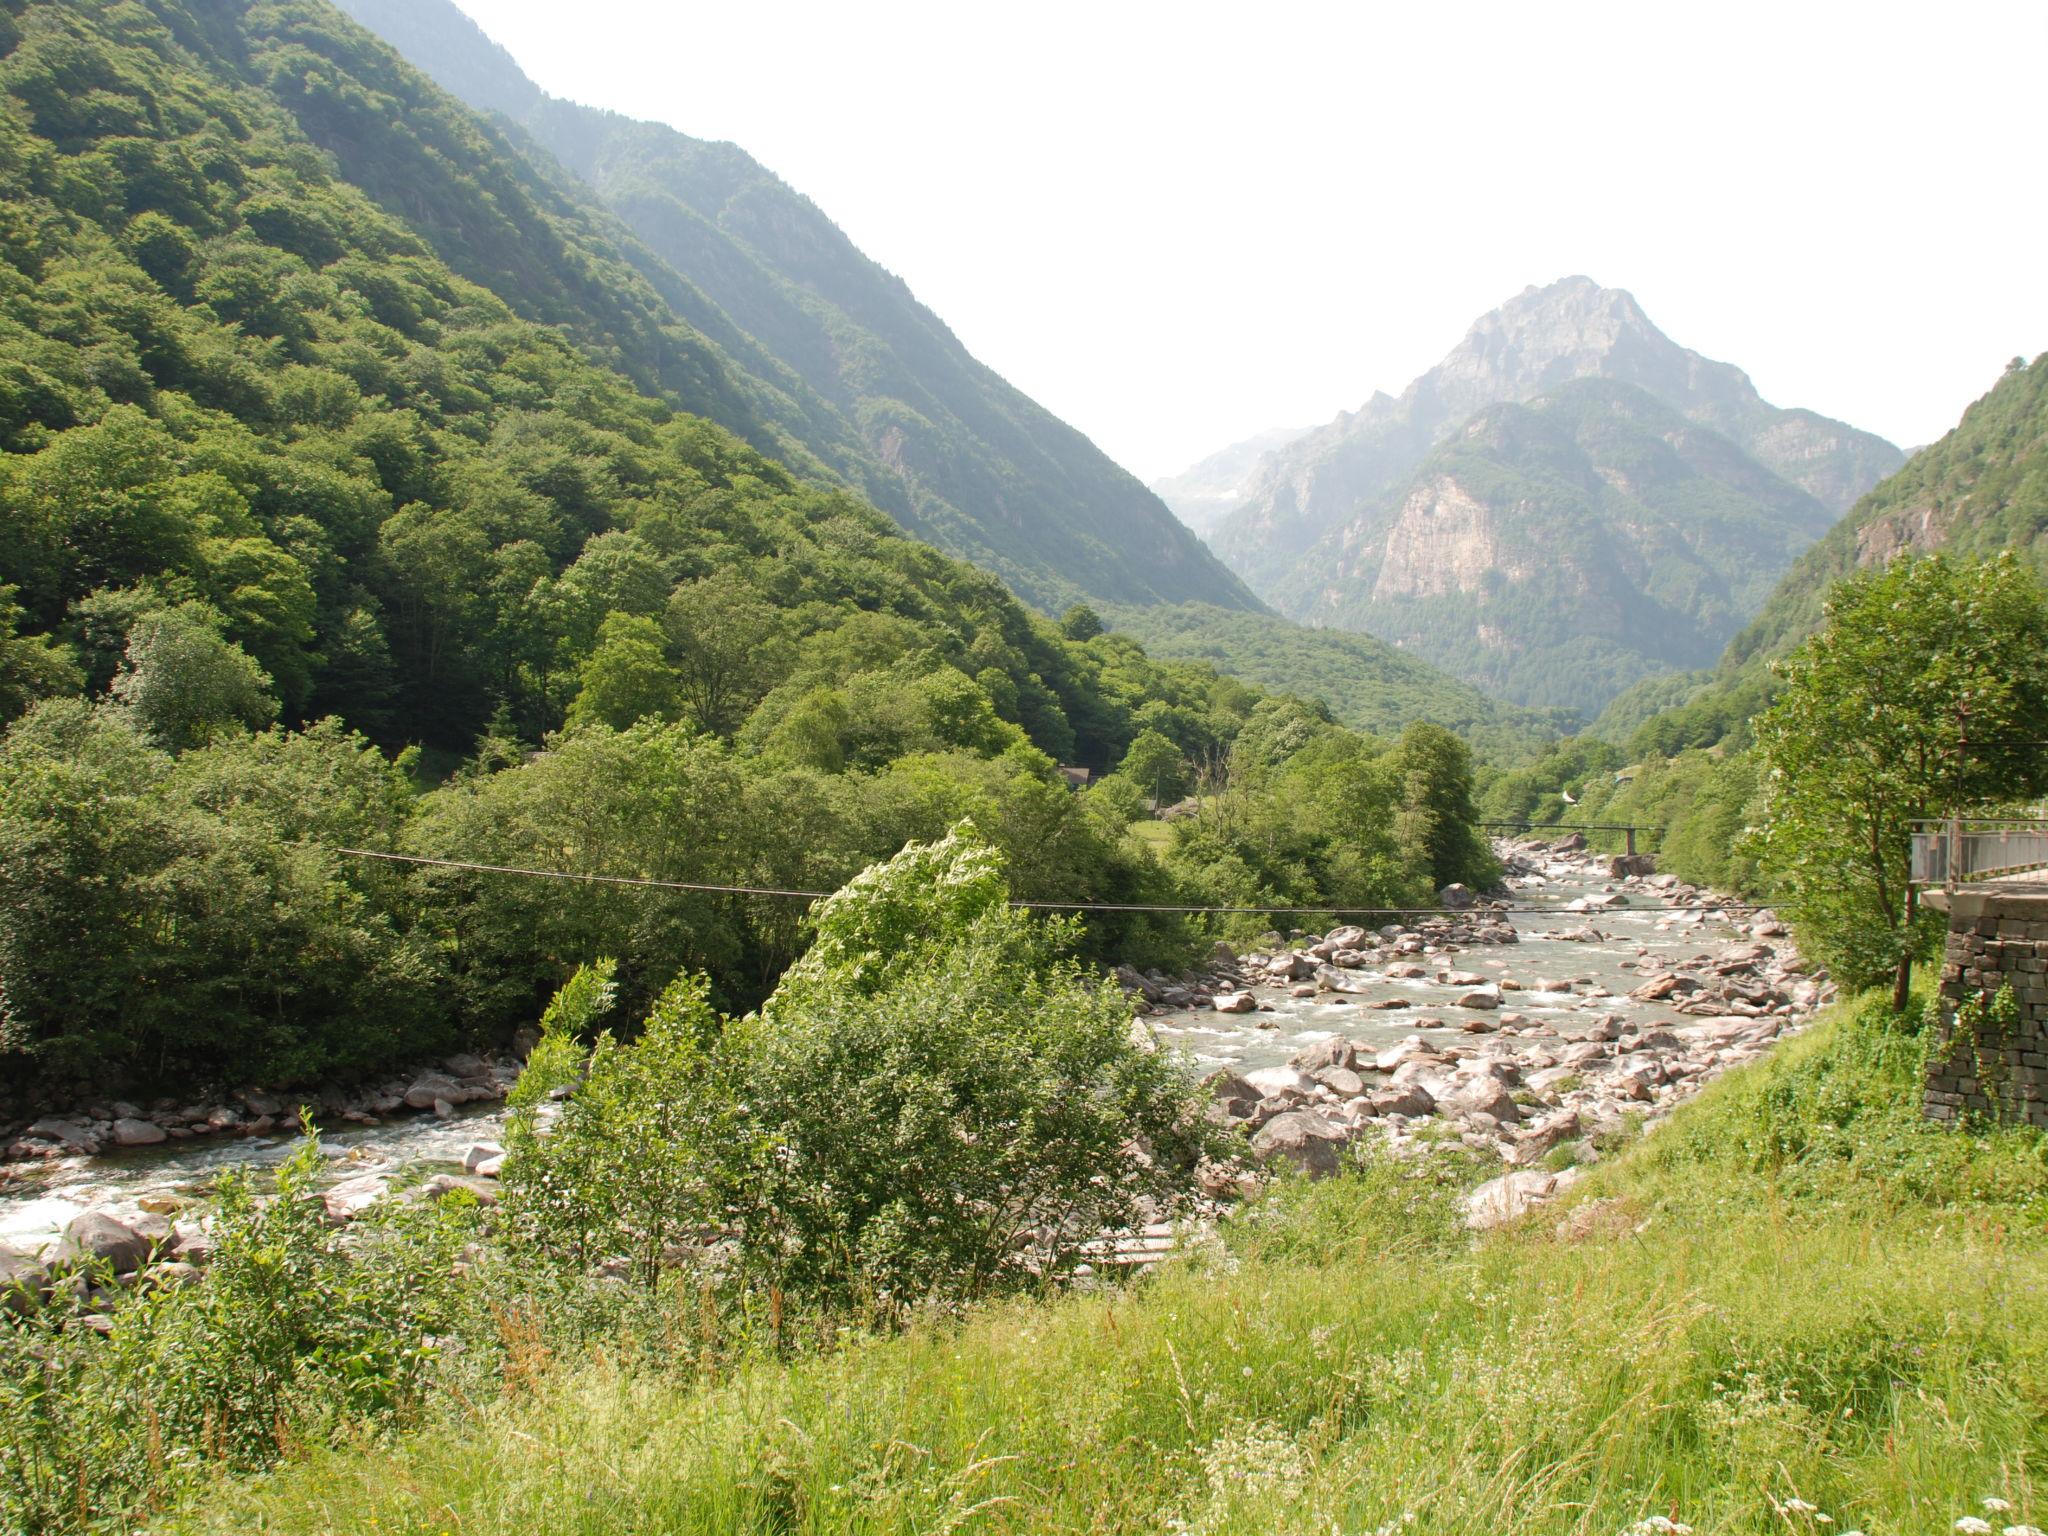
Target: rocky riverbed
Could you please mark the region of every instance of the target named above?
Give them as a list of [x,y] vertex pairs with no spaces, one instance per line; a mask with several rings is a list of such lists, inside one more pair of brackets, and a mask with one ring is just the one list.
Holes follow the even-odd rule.
[[1773,914],[1737,909],[1655,870],[1650,859],[1607,859],[1570,845],[1504,845],[1509,881],[1500,901],[1408,925],[1339,929],[1238,956],[1220,949],[1208,973],[1179,981],[1136,977],[1152,1029],[1210,1065],[1211,1115],[1246,1132],[1255,1162],[1291,1164],[1315,1176],[1337,1170],[1347,1144],[1372,1139],[1416,1155],[1454,1139],[1508,1170],[1474,1194],[1468,1209],[1474,1226],[1493,1225],[1562,1190],[1619,1138],[1654,1122],[1724,1069],[1756,1058],[1833,996],[1825,978],[1812,973]]
[[[1653,1121],[1725,1068],[1754,1058],[1829,998],[1772,915],[1732,909],[1639,861],[1592,855],[1572,840],[1562,845],[1502,844],[1507,884],[1491,901],[1453,887],[1444,913],[1406,923],[1280,936],[1241,954],[1220,946],[1202,972],[1179,978],[1118,972],[1145,1027],[1207,1074],[1213,1116],[1246,1132],[1251,1161],[1325,1174],[1339,1166],[1346,1146],[1372,1137],[1415,1155],[1451,1140],[1500,1159],[1506,1171],[1474,1197],[1475,1225],[1503,1219],[1565,1187],[1631,1119]],[[6,1129],[12,1161],[0,1166],[0,1266],[21,1266],[46,1251],[96,1254],[123,1270],[203,1263],[207,1238],[196,1217],[212,1184],[231,1167],[263,1173],[292,1150],[298,1098],[251,1088],[216,1103],[91,1104]],[[377,1199],[465,1184],[487,1192],[518,1057],[462,1055],[350,1091],[330,1087],[312,1092],[332,1173],[323,1192],[331,1218],[343,1222]],[[1214,1169],[1210,1193],[1227,1198],[1250,1178],[1243,1170]],[[1163,1230],[1143,1234],[1149,1257],[1167,1241]]]

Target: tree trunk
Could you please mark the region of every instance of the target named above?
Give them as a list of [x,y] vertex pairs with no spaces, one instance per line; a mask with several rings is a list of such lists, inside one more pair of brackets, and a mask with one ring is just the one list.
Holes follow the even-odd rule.
[[1902,934],[1903,940],[1895,972],[1892,1002],[1892,1009],[1895,1014],[1904,1013],[1910,1000],[1910,991],[1915,919],[1917,915],[1917,887],[1909,884],[1906,891],[1905,913]]

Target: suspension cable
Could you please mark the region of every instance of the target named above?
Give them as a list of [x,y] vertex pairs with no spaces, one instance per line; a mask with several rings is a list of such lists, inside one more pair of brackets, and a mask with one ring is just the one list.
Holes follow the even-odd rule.
[[[665,880],[529,868],[343,847],[332,851],[347,857],[467,872],[635,888],[815,901],[830,898],[835,892],[775,887]],[[1028,910],[1199,915],[1300,915],[1418,917],[1457,917],[1459,912],[1440,907],[1217,906],[1011,899],[1008,906]],[[1729,901],[1645,908],[1631,907],[1591,909],[1576,913],[1557,906],[1487,904],[1470,909],[1476,915],[1596,916],[1605,913],[1751,912],[1763,909],[1756,903]]]

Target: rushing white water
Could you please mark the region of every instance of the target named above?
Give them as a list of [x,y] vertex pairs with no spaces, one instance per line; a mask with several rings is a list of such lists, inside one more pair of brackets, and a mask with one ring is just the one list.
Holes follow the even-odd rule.
[[[1353,973],[1366,990],[1345,1000],[1291,998],[1284,987],[1257,989],[1273,1011],[1231,1016],[1206,1010],[1157,1013],[1148,1020],[1162,1040],[1183,1050],[1201,1072],[1223,1065],[1240,1072],[1283,1062],[1306,1046],[1334,1034],[1388,1045],[1416,1031],[1420,1017],[1441,1018],[1453,1033],[1472,1015],[1454,1004],[1471,986],[1441,984],[1433,978],[1440,967],[1522,985],[1502,993],[1502,1010],[1570,1030],[1569,1020],[1611,1012],[1631,1018],[1666,1013],[1669,1005],[1633,1001],[1626,994],[1642,980],[1642,968],[1662,969],[1724,947],[1740,936],[1724,921],[1679,919],[1654,904],[1594,913],[1565,912],[1564,905],[1607,884],[1584,865],[1559,863],[1536,886],[1515,892],[1516,905],[1540,903],[1559,910],[1513,916],[1522,942],[1411,956],[1430,973],[1423,979],[1394,979],[1371,970]],[[201,1201],[223,1172],[240,1167],[260,1178],[293,1150],[293,1137],[206,1140],[0,1166],[0,1245],[33,1251],[48,1243],[75,1215],[92,1206],[129,1216],[150,1203]],[[458,1168],[471,1143],[498,1141],[504,1121],[500,1105],[469,1106],[446,1122],[427,1113],[374,1126],[340,1125],[322,1137],[336,1179],[382,1171],[409,1177]],[[1412,1008],[1381,1012],[1360,1005],[1386,995],[1407,997]],[[1590,926],[1604,936],[1599,942],[1565,940],[1556,935]],[[1537,980],[1570,982],[1569,994],[1532,991]]]

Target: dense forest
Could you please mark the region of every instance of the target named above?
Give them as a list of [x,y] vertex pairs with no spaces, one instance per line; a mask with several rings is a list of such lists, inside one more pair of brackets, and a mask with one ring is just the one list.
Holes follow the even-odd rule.
[[[999,575],[1028,601],[1053,610],[1078,599],[1124,602],[1201,601],[1256,610],[1252,595],[1140,482],[1082,436],[980,363],[902,281],[865,256],[821,210],[733,144],[700,141],[669,128],[547,96],[449,0],[349,0],[340,7],[390,41],[413,64],[482,113],[493,114],[531,192],[612,227],[613,244],[670,305],[787,405],[777,422],[911,533]],[[443,118],[448,100],[411,72],[365,66],[360,48],[343,57],[321,50],[392,116]],[[436,221],[462,240],[473,224],[462,209]],[[347,145],[308,118],[308,132],[346,157]]]
[[[229,1072],[299,1081],[511,1030],[583,959],[616,954],[625,995],[644,1001],[681,970],[707,971],[727,1007],[758,1000],[805,941],[799,903],[409,871],[345,857],[343,847],[666,880],[830,890],[875,859],[969,819],[1004,851],[1020,898],[1402,903],[1487,872],[1464,745],[1434,726],[1376,739],[1339,727],[1321,705],[1264,694],[1199,662],[1159,662],[1079,606],[1057,622],[1029,612],[993,577],[913,541],[848,491],[802,478],[710,416],[771,440],[707,342],[691,347],[588,227],[540,216],[500,239],[456,212],[514,207],[522,173],[455,115],[387,115],[349,82],[403,66],[321,4],[46,3],[0,14],[0,443],[0,864],[0,1048],[45,1077],[183,1081]],[[1090,928],[1089,953],[1148,962],[1183,956],[1205,938],[1182,919],[1130,916]],[[1133,817],[1203,781],[1209,804],[1162,858],[1126,832]],[[416,220],[373,197],[376,185],[424,187]],[[439,249],[460,225],[473,242],[456,264]],[[1104,776],[1075,794],[1060,763]],[[347,152],[309,140],[312,118]]]

